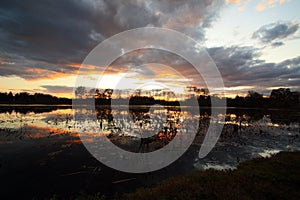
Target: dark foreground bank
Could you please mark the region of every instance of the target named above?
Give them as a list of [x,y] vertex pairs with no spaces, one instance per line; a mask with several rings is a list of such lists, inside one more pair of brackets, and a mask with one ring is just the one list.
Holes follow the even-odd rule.
[[[138,189],[134,192],[119,196],[115,196],[115,199],[147,199],[151,200],[158,199],[300,199],[299,184],[300,186],[300,152],[282,152],[269,158],[256,158],[240,164],[236,170],[218,171],[214,170],[198,171],[188,175],[175,177],[162,182],[151,188],[142,188]],[[95,195],[88,196],[92,199],[106,199],[105,196],[95,194]],[[82,196],[78,199],[87,198],[87,196]]]

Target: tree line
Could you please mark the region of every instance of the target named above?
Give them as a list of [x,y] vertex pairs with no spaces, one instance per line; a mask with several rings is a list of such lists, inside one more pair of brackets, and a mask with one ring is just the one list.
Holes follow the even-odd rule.
[[0,103],[3,104],[47,104],[51,105],[56,104],[54,105],[63,104],[71,104],[72,102],[72,100],[67,98],[62,98],[54,96],[47,94],[38,93],[30,94],[26,92],[22,92],[14,94],[11,92],[7,93],[7,92],[3,93],[0,93]]
[[247,96],[245,97],[236,96],[234,99],[228,99],[227,101],[227,105],[231,107],[249,107],[270,108],[300,108],[300,92],[295,91],[293,92],[288,88],[281,88],[277,89],[273,89],[270,94],[269,98],[264,98],[263,95],[257,92],[253,91],[249,91]]
[[[228,107],[242,107],[265,108],[300,108],[300,92],[292,91],[288,88],[281,88],[277,89],[273,89],[269,97],[267,98],[263,97],[263,95],[255,91],[248,91],[247,96],[243,97],[237,95],[235,98],[226,98]],[[72,99],[66,98],[62,98],[46,94],[39,93],[31,94],[24,92],[14,94],[11,92],[0,93],[0,104],[46,104],[50,105],[67,104],[69,105],[72,104]],[[101,90],[97,89],[93,89],[87,92],[84,87],[79,87],[75,90],[75,94],[77,99],[89,98],[94,98],[97,105],[98,104],[108,105],[111,103],[113,91],[112,89],[107,89]],[[130,104],[135,105],[140,105],[144,104],[149,105],[155,104],[168,105],[179,105],[179,102],[169,102],[166,100],[156,100],[152,97],[147,97],[131,96],[129,101]],[[216,96],[202,95],[198,95],[197,99],[200,106],[210,107],[212,98],[216,98],[213,100],[220,100],[220,98]],[[120,99],[115,99],[113,100],[120,103],[120,104],[128,102],[124,100]]]

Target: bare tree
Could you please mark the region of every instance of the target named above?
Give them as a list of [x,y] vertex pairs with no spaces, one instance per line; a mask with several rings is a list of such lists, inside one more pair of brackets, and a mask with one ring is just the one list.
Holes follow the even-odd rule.
[[81,99],[85,98],[86,90],[86,88],[82,86],[80,86],[76,88],[75,92],[75,96],[80,99]]

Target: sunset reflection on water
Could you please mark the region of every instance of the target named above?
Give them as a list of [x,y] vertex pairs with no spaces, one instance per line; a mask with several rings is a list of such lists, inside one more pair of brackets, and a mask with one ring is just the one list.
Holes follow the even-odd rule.
[[[166,145],[177,134],[184,134],[185,130],[181,128],[182,123],[187,123],[189,127],[194,128],[197,133],[193,145],[200,147],[202,143],[208,127],[211,118],[209,109],[203,109],[201,113],[197,115],[182,112],[176,108],[153,107],[150,111],[142,107],[134,110],[113,110],[106,108],[96,110],[95,116],[95,120],[74,121],[73,112],[72,108],[60,108],[49,111],[35,113],[29,109],[27,112],[22,113],[14,111],[0,113],[0,145],[15,143],[29,143],[29,141],[39,140],[64,141],[65,144],[81,144],[83,139],[87,142],[95,142],[96,137],[105,137],[118,146],[127,150],[137,152],[140,144],[140,134],[147,131],[154,131],[153,139],[149,145],[149,152]],[[287,116],[285,112],[281,115],[274,115],[274,112],[267,113],[263,113],[253,110],[236,110],[232,109],[226,114],[224,127],[218,142],[213,150],[207,157],[200,161],[196,161],[196,168],[201,168],[205,169],[209,166],[217,165],[220,166],[236,166],[236,156],[241,160],[246,160],[252,157],[268,154],[268,152],[289,151],[300,150],[299,133],[299,122],[296,120],[298,113],[291,114],[291,119],[284,119],[280,116]],[[81,115],[92,115],[92,111],[83,109]],[[80,137],[78,130],[84,129],[87,137]],[[199,127],[193,127],[195,120],[200,120]],[[218,123],[218,119],[214,119],[212,123]],[[89,126],[95,128],[88,130]]]

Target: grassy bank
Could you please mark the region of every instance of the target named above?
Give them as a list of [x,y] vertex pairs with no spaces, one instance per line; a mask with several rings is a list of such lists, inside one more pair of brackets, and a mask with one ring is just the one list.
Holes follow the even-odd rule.
[[[151,188],[141,188],[136,190],[135,192],[121,195],[116,195],[114,199],[126,199],[133,200],[140,199],[144,200],[167,199],[249,199],[300,199],[300,152],[280,152],[280,153],[269,158],[256,158],[240,164],[236,170],[217,171],[215,170],[197,171],[189,175],[175,177],[164,181]],[[91,196],[83,196],[76,199],[107,199],[106,197],[98,194]]]
[[300,152],[282,152],[270,158],[258,158],[247,161],[239,165],[238,170],[223,171],[209,170],[201,172],[195,172],[187,176],[174,177],[159,184],[152,188],[142,188],[133,193],[127,194],[120,196],[124,199],[177,199],[300,199]]

